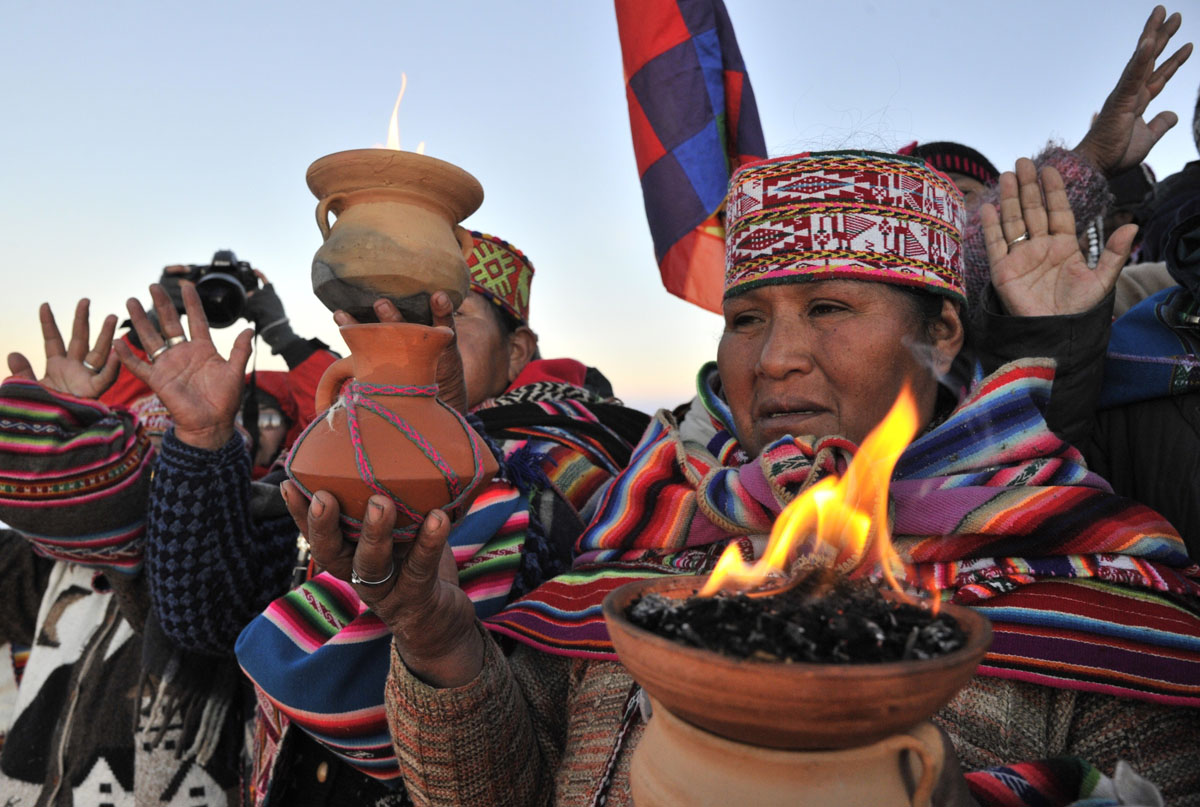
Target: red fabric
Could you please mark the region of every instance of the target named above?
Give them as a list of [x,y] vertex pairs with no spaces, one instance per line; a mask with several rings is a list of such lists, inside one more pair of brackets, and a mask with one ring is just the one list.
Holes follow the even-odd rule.
[[[151,394],[152,390],[143,382],[138,379],[122,364],[114,384],[99,397],[100,402],[110,407],[131,408],[132,404]],[[148,360],[146,352],[135,346],[129,337],[125,335],[119,338],[125,342],[133,354],[144,361]]]
[[544,359],[531,361],[511,384],[506,391],[512,390],[528,384],[540,382],[564,382],[580,387],[584,385],[587,369],[586,365],[576,360],[564,358],[560,359]]
[[647,3],[642,0],[615,0],[619,36],[622,46],[624,77],[626,81],[652,59],[667,50],[689,39],[691,34],[676,2],[657,2]]

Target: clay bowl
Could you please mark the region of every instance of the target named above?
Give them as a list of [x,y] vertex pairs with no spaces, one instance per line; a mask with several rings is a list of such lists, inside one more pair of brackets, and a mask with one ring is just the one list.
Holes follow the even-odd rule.
[[602,603],[610,637],[620,658],[637,682],[676,716],[719,736],[759,746],[797,750],[838,749],[866,745],[909,729],[931,716],[970,680],[992,640],[989,620],[971,609],[943,604],[968,635],[966,643],[960,650],[932,660],[852,665],[791,663],[735,658],[677,643],[633,625],[624,615],[631,601],[650,592],[681,599],[692,596],[706,578],[702,576],[681,576],[633,582],[612,591]]

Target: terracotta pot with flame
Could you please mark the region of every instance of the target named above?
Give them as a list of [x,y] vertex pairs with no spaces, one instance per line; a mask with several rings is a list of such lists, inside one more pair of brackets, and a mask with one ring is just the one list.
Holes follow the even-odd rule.
[[447,292],[456,308],[467,293],[469,275],[465,261],[473,246],[469,233],[458,224],[482,204],[484,190],[472,175],[450,163],[420,154],[392,149],[380,148],[344,151],[323,157],[309,166],[307,183],[318,200],[316,216],[324,241],[314,257],[312,272],[313,293],[331,310],[343,309],[361,321],[373,321],[372,305],[379,296],[390,298],[410,322],[430,323],[428,296],[439,289]]
[[951,605],[940,606],[967,634],[963,647],[940,657],[887,663],[819,664],[736,658],[688,646],[633,625],[626,615],[631,602],[651,592],[677,599],[711,595],[721,590],[749,590],[753,596],[784,586],[800,541],[808,559],[849,575],[877,568],[896,591],[885,596],[912,602],[897,583],[904,566],[891,544],[888,520],[888,486],[897,460],[918,429],[913,397],[905,389],[887,417],[863,442],[843,476],[830,475],[805,489],[777,518],[766,548],[757,563],[746,565],[732,542],[709,577],[670,576],[630,583],[610,593],[602,605],[608,630],[620,660],[656,703],[654,713],[631,763],[631,784],[638,807],[675,803],[704,804],[857,805],[927,805],[944,760],[940,737],[927,720],[969,681],[991,642],[991,624],[976,611]]

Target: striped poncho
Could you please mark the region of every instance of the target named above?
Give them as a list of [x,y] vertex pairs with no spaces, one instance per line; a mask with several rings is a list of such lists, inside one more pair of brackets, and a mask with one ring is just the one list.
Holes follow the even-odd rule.
[[[895,544],[913,583],[941,588],[945,598],[980,609],[992,619],[995,637],[980,674],[1174,704],[1200,706],[1200,568],[1191,562],[1176,531],[1149,508],[1112,494],[1106,482],[1086,470],[1079,452],[1050,433],[1041,414],[1049,398],[1054,368],[1038,359],[1009,364],[982,381],[944,422],[919,437],[902,455],[893,482]],[[706,445],[688,441],[673,418],[661,411],[635,451],[628,470],[605,492],[597,514],[579,541],[577,566],[484,622],[490,629],[551,653],[595,659],[616,659],[599,608],[604,595],[624,582],[656,575],[707,571],[730,540],[738,541],[747,559],[759,553],[775,516],[815,472],[824,473],[847,461],[854,447],[834,436],[813,442],[783,438],[752,460],[744,455],[732,433],[730,413],[716,393],[716,367],[711,363],[700,372],[700,397],[719,431]]]
[[78,563],[131,576],[142,567],[146,514],[143,506],[131,508],[129,503],[146,501],[153,450],[147,437],[134,426],[134,416],[122,410],[113,410],[99,402],[54,393],[35,382],[10,377],[0,388],[0,519],[24,533],[39,554],[52,559]]
[[[570,565],[572,544],[585,527],[581,513],[592,496],[625,465],[648,417],[573,386],[542,384],[537,395],[524,388],[519,400],[502,400],[477,412],[476,428],[496,442],[504,461],[501,474],[475,498],[467,514],[456,523],[449,538],[462,585],[481,619],[499,612],[508,602]],[[359,599],[350,584],[322,573],[271,604],[239,637],[236,650],[240,665],[254,683],[266,719],[258,722],[276,738],[290,720],[357,769],[380,780],[398,781],[399,773],[384,715],[383,691],[389,665],[390,631]],[[258,793],[264,792],[267,771],[256,771]]]

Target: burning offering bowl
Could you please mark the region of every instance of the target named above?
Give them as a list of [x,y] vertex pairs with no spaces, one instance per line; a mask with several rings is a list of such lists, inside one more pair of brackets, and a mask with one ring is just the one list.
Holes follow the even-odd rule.
[[719,736],[753,745],[792,750],[838,749],[864,746],[911,729],[942,707],[971,677],[991,642],[991,624],[975,610],[942,604],[940,614],[952,617],[966,636],[961,647],[943,655],[897,661],[850,663],[815,663],[758,657],[736,658],[711,650],[688,646],[635,625],[628,617],[629,606],[650,593],[681,601],[692,598],[707,579],[696,575],[645,580],[627,584],[609,594],[602,605],[609,632],[621,661],[648,693],[676,716]]

